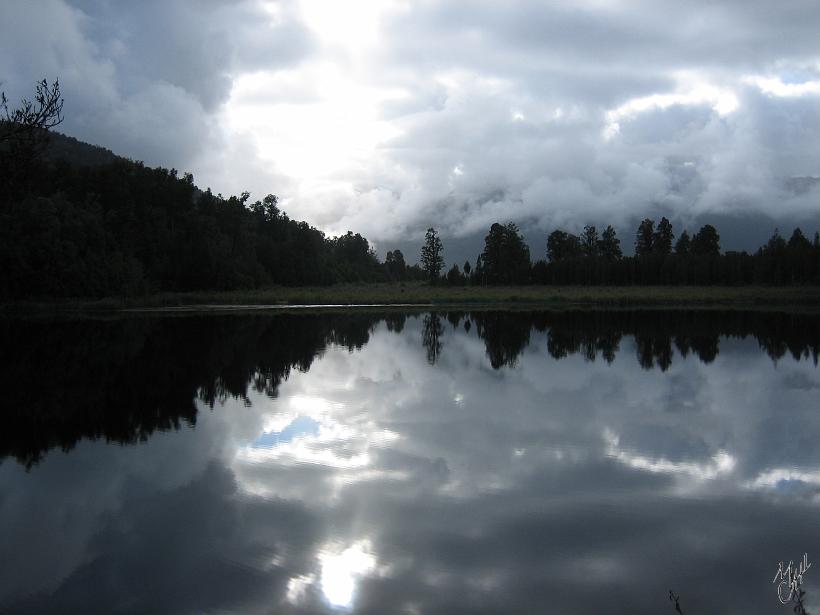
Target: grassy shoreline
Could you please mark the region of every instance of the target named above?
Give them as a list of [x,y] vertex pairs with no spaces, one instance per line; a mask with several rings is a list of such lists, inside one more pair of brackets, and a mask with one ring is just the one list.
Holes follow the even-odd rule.
[[258,308],[265,306],[280,308],[301,306],[346,307],[375,305],[414,306],[536,306],[553,307],[584,306],[615,307],[646,306],[669,307],[724,306],[742,307],[820,306],[820,287],[758,287],[608,286],[526,286],[504,287],[457,287],[431,286],[420,283],[394,284],[356,284],[321,287],[275,287],[243,291],[167,293],[125,298],[117,297],[89,300],[63,300],[51,302],[27,302],[1,305],[0,311],[7,313],[36,312],[150,310],[174,309],[197,310],[231,309],[244,306]]

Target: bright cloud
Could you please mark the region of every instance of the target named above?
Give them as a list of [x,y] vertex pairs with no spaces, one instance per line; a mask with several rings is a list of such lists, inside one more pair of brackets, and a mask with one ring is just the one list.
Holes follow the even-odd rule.
[[60,77],[66,97],[65,132],[149,163],[193,171],[198,183],[228,195],[249,189],[255,199],[272,192],[280,196],[288,213],[333,233],[358,230],[382,247],[418,240],[432,223],[447,237],[483,236],[491,222],[510,220],[540,232],[561,224],[576,230],[588,222],[626,226],[658,210],[682,223],[707,215],[756,216],[766,219],[816,220],[818,190],[793,191],[794,177],[809,185],[820,175],[820,112],[816,103],[820,90],[820,5],[787,0],[773,13],[762,0],[745,3],[592,1],[573,4],[516,0],[510,2],[365,0],[349,3],[324,0],[157,1],[114,5],[88,0],[10,0],[0,24],[0,80],[12,100],[29,93],[36,79]]

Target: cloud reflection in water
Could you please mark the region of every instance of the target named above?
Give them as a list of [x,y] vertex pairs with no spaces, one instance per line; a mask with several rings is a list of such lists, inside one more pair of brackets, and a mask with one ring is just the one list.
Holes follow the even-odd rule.
[[[29,470],[9,460],[0,465],[0,523],[15,530],[0,546],[4,560],[16,562],[0,578],[0,611],[43,613],[82,609],[91,596],[109,612],[244,612],[320,613],[338,609],[361,613],[406,612],[433,613],[534,612],[546,605],[561,613],[607,612],[655,613],[663,611],[669,586],[685,596],[687,612],[769,613],[779,608],[768,584],[771,564],[820,542],[820,449],[820,420],[812,393],[820,384],[815,362],[800,350],[800,338],[765,335],[705,338],[706,314],[698,328],[663,329],[662,319],[652,320],[656,338],[680,339],[673,345],[643,343],[627,331],[614,342],[605,327],[626,317],[554,317],[535,315],[475,315],[472,328],[442,326],[433,365],[424,346],[424,318],[407,318],[400,331],[377,318],[357,330],[349,319],[287,322],[304,347],[318,330],[327,341],[308,361],[295,346],[261,345],[244,371],[228,365],[214,370],[224,390],[237,392],[235,374],[267,374],[258,388],[196,401],[196,429],[155,433],[138,447],[117,447],[80,438],[69,455],[51,451]],[[238,316],[232,324],[256,339],[273,323]],[[273,352],[303,364],[278,380]],[[506,338],[491,337],[495,326],[505,326]],[[786,482],[802,484],[798,490],[778,488]],[[817,594],[809,573],[808,599]],[[507,329],[509,317],[523,321]],[[662,365],[651,353],[661,348]]]

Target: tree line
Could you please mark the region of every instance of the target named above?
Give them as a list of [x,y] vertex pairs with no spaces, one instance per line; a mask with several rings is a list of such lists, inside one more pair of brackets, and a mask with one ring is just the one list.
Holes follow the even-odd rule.
[[161,291],[225,290],[253,288],[265,285],[325,285],[344,282],[402,281],[424,278],[420,267],[407,264],[400,250],[390,251],[382,263],[366,238],[352,231],[334,238],[304,222],[291,219],[282,209],[275,194],[252,202],[249,193],[228,197],[197,188],[190,173],[179,174],[175,169],[151,168],[48,131],[62,121],[62,102],[58,81],[51,85],[44,81],[38,84],[34,101],[23,100],[19,108],[10,111],[5,96],[0,97],[0,299],[13,300],[36,298],[146,294]]
[[96,167],[77,167],[61,159],[42,165],[36,188],[0,203],[0,296],[10,298],[134,295],[165,291],[224,290],[255,288],[266,285],[324,285],[345,282],[370,282],[413,279],[423,275],[418,267],[407,266],[400,251],[392,251],[382,263],[366,238],[354,232],[331,238],[305,222],[294,220],[281,210],[274,194],[251,203],[248,193],[227,198],[197,189],[190,173],[179,177],[175,169],[151,168],[124,159]]
[[601,285],[795,285],[820,283],[820,234],[815,232],[812,241],[797,227],[786,240],[776,228],[767,243],[751,254],[745,251],[721,251],[719,233],[713,225],[706,224],[691,236],[686,229],[676,238],[671,222],[664,216],[657,225],[651,218],[642,219],[636,231],[633,256],[624,256],[616,230],[609,224],[600,234],[595,226],[587,224],[579,236],[558,228],[547,235],[545,257],[532,262],[528,245],[515,223],[493,224],[485,238],[484,248],[472,266],[468,260],[461,268],[456,264],[442,276],[443,258],[434,259],[427,257],[431,253],[440,254],[444,249],[434,229],[429,229],[421,256],[422,268],[430,281],[452,285],[493,285],[538,284]]
[[227,197],[197,188],[190,173],[179,174],[175,169],[153,168],[49,132],[63,120],[59,83],[39,82],[33,101],[23,100],[18,108],[10,111],[5,96],[0,94],[0,299],[16,300],[32,298],[126,296],[168,291],[249,289],[269,285],[328,285],[338,283],[422,280],[453,285],[584,284],[728,284],[820,284],[820,238],[816,232],[812,241],[796,228],[787,241],[778,231],[754,253],[721,251],[717,229],[707,224],[691,236],[685,229],[677,239],[668,218],[642,220],[635,235],[635,256],[624,256],[616,231],[610,224],[599,234],[595,226],[587,225],[579,236],[557,228],[546,237],[546,253],[533,262],[529,247],[515,223],[492,224],[474,265],[468,262],[444,272],[444,246],[435,228],[428,228],[417,265],[408,265],[401,250],[390,250],[382,262],[367,239],[353,231],[332,238],[307,223],[289,218],[275,195],[251,202],[249,193]]

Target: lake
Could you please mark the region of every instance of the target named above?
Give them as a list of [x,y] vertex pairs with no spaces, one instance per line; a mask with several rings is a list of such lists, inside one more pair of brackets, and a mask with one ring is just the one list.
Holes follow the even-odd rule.
[[[518,614],[676,613],[672,589],[685,615],[728,613],[793,613],[777,599],[778,563],[820,557],[820,317],[815,313],[701,310],[435,312],[363,309],[85,318],[0,320],[3,424],[0,434],[0,613],[219,613]],[[804,605],[811,613],[820,610],[820,565],[803,574]]]

